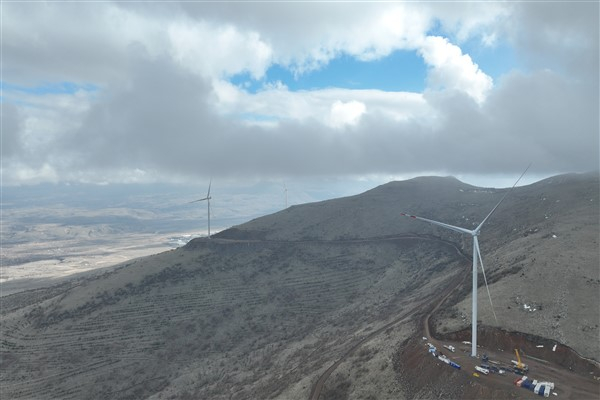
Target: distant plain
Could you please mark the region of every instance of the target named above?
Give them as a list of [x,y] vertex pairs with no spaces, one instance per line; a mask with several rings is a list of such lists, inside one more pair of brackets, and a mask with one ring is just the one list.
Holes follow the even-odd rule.
[[[204,188],[188,188],[175,185],[100,186],[96,185],[48,185],[3,188],[2,202],[0,292],[4,295],[54,284],[72,275],[107,268],[131,259],[158,253],[181,246],[194,237],[205,236],[207,232],[206,204],[188,204],[192,200],[201,197]],[[220,200],[217,193],[216,203],[213,207],[212,232],[217,232],[225,227],[243,222],[271,209],[254,209],[250,204],[241,210],[233,209],[231,196],[224,195]]]

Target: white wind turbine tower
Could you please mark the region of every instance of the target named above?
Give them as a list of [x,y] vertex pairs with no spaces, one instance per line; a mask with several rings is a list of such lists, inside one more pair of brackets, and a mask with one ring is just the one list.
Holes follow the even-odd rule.
[[471,230],[424,218],[403,213],[401,215],[420,220],[451,230],[461,233],[471,235],[473,239],[473,254],[472,277],[472,336],[471,347],[472,345],[471,356],[477,357],[477,269],[477,261],[480,261],[483,274],[488,295],[496,323],[497,321],[496,315],[494,311],[490,293],[488,287],[478,242],[478,236],[483,225],[494,212],[506,197],[514,188],[518,183],[531,165],[529,165],[514,184],[509,191],[507,191],[498,203],[475,229]]
[[209,185],[207,195],[205,198],[198,199],[191,202],[189,203],[193,203],[207,200],[208,216],[208,237],[210,240],[210,202],[211,198],[210,193],[212,181],[212,178],[209,183]]

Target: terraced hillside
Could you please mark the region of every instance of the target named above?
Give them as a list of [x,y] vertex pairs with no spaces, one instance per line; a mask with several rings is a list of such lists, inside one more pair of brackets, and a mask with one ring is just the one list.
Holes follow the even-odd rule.
[[[347,354],[346,362],[334,373],[322,391],[323,398],[403,398],[406,394],[392,362],[399,344],[415,334],[420,317],[441,290],[470,270],[461,238],[397,215],[405,211],[464,226],[486,214],[504,192],[471,187],[451,178],[428,178],[388,184],[354,197],[296,207],[224,231],[212,239],[196,239],[183,248],[129,262],[103,274],[75,280],[56,287],[34,290],[2,297],[0,386],[6,398],[59,398],[63,399],[168,398],[308,398],[314,382],[334,361]],[[597,341],[590,343],[589,339],[598,336],[597,298],[598,294],[598,174],[563,176],[515,190],[479,238],[500,323],[551,338],[571,346],[590,358],[598,358]],[[464,307],[470,297],[468,291],[458,292],[436,318],[437,329],[449,330],[469,323]],[[494,325],[489,306],[482,301],[480,308],[484,325]],[[536,281],[535,289],[518,287],[524,275]],[[383,326],[387,328],[359,349],[356,345]],[[524,303],[543,306],[534,312],[523,308]],[[552,337],[553,324],[558,324],[560,337]]]
[[[498,322],[494,318],[489,305],[481,274],[479,280],[480,318],[484,324],[547,337],[569,345],[587,357],[600,359],[600,310],[598,306],[600,287],[599,173],[561,175],[515,189],[483,228],[479,240]],[[460,244],[466,253],[471,253],[471,239],[426,223],[405,218],[399,215],[401,211],[467,228],[476,226],[508,190],[472,187],[453,178],[424,177],[401,182],[392,182],[356,196],[288,209],[223,232],[224,237],[246,237],[303,239],[312,238],[354,238],[414,233],[431,235]],[[442,331],[461,330],[470,325],[471,287],[467,287],[452,300],[457,304],[438,315],[437,326]]]
[[275,396],[292,384],[309,376],[353,338],[354,333],[382,323],[421,297],[421,293],[457,270],[455,250],[427,240],[399,239],[371,242],[231,242],[215,239],[193,242],[184,248],[127,264],[96,279],[77,282],[60,293],[50,292],[47,299],[3,315],[3,351],[2,380],[3,392],[13,398],[142,398],[158,393],[180,397],[187,393],[193,398],[254,398]]

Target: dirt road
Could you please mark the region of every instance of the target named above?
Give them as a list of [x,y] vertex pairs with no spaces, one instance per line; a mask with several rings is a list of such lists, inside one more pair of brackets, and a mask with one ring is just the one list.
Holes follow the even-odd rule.
[[[365,343],[395,325],[408,320],[416,314],[422,312],[428,308],[430,309],[424,318],[425,322],[424,324],[427,336],[429,337],[429,318],[443,303],[465,278],[467,274],[458,274],[446,287],[445,290],[438,292],[437,296],[433,298],[429,298],[419,303],[411,310],[402,314],[399,318],[372,332],[351,347],[321,375],[313,387],[309,399],[312,400],[318,400],[322,390],[326,381],[339,365]],[[414,239],[438,241],[452,247],[463,257],[469,259],[455,244],[447,241],[430,237],[415,235],[402,235],[404,236],[392,237],[378,240],[393,240],[404,239],[409,240]]]
[[[422,333],[416,334],[426,336],[428,341],[439,349],[443,350],[444,354],[453,361],[461,365],[461,369],[457,370],[446,366],[457,374],[461,374],[474,385],[482,385],[486,393],[505,393],[505,397],[532,398],[540,398],[531,391],[514,386],[514,381],[518,376],[510,372],[503,375],[497,374],[474,376],[475,366],[481,365],[480,354],[487,354],[491,361],[497,365],[507,367],[511,366],[511,359],[515,359],[513,349],[517,345],[510,345],[506,348],[499,347],[499,342],[485,338],[478,347],[481,349],[478,358],[470,357],[470,346],[457,341],[443,341],[433,337],[430,327],[430,320],[432,316],[443,304],[452,293],[461,286],[465,279],[471,276],[471,258],[460,250],[455,244],[439,240],[445,244],[453,246],[461,256],[465,258],[465,271],[454,278],[441,290],[437,296],[429,298],[387,325],[373,332],[352,346],[321,375],[313,387],[310,394],[310,400],[318,400],[322,390],[328,378],[342,362],[364,344],[390,327],[401,322],[409,320],[413,316],[419,313],[425,313],[421,320]],[[597,366],[590,365],[589,370],[575,372],[549,360],[528,358],[524,356],[530,368],[529,377],[536,380],[555,382],[555,394],[562,399],[600,399],[600,381],[593,380],[593,375],[598,376],[599,372]],[[421,353],[432,364],[439,364],[437,359],[428,355],[427,348],[424,341],[413,350]],[[443,344],[452,345],[456,348],[455,354],[443,348]],[[403,237],[403,239],[417,239],[436,240],[430,237]],[[431,377],[431,381],[435,381],[435,377]]]

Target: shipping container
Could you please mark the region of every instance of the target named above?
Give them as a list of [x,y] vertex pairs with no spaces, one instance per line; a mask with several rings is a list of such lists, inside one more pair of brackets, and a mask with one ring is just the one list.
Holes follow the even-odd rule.
[[555,387],[554,382],[549,382],[545,381],[543,382],[539,382],[547,386],[551,389],[554,389]]
[[450,361],[450,365],[453,367],[457,369],[461,369],[461,366],[458,364],[452,361]]

